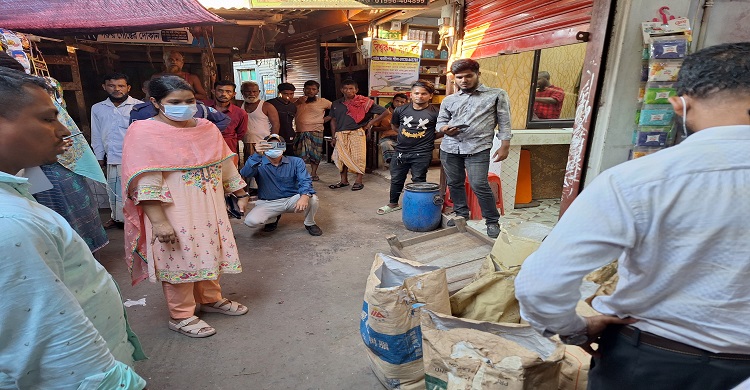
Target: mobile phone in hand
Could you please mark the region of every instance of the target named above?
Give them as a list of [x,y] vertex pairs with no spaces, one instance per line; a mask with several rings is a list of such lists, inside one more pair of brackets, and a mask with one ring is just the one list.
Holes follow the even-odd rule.
[[464,129],[469,127],[469,125],[465,124],[460,124],[458,125],[457,125],[452,126],[458,129]]

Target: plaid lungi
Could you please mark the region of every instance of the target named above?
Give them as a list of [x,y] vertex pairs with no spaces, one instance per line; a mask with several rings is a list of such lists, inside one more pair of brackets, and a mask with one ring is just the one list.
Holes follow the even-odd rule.
[[296,156],[302,158],[307,163],[313,163],[317,164],[321,162],[323,153],[323,144],[324,136],[322,131],[311,131],[307,132],[301,132],[297,133],[293,143]]
[[360,174],[364,174],[366,167],[366,138],[364,129],[360,128],[359,129],[346,131],[338,131],[335,133],[336,141],[335,149],[332,157],[336,165],[341,173],[346,166],[349,172]]

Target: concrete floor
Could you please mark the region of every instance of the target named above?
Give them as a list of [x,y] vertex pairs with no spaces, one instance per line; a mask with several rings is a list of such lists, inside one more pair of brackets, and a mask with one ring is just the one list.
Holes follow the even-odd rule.
[[359,334],[359,322],[365,285],[370,267],[377,252],[391,253],[384,237],[391,234],[409,238],[419,234],[407,231],[402,224],[400,212],[377,217],[376,210],[388,201],[388,182],[379,175],[365,175],[365,190],[352,192],[350,187],[331,191],[327,186],[339,180],[334,165],[324,163],[319,170],[321,181],[314,183],[321,202],[317,222],[324,232],[323,236],[311,237],[304,228],[302,215],[284,214],[276,232],[251,235],[249,230],[235,219],[233,225],[243,264],[243,273],[222,277],[224,296],[249,306],[248,315],[234,317],[213,313],[203,314],[202,318],[217,329],[217,335],[203,339],[192,339],[169,330],[167,326],[168,316],[160,284],[146,282],[132,288],[123,260],[123,230],[109,230],[111,243],[101,251],[101,262],[114,276],[120,285],[124,299],[137,300],[146,297],[146,306],[133,306],[127,309],[131,325],[139,336],[150,359],[136,364],[135,370],[146,379],[151,390],[170,389],[383,389],[369,368]]

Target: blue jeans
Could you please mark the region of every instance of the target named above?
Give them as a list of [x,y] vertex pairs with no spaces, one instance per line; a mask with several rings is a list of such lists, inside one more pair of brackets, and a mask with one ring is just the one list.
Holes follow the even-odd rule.
[[488,225],[498,223],[500,215],[496,207],[496,201],[488,180],[488,175],[490,156],[490,149],[471,154],[453,154],[440,150],[441,161],[447,180],[447,184],[450,190],[450,195],[454,205],[454,210],[457,215],[469,219],[470,211],[467,202],[465,188],[465,181],[467,173],[470,186],[477,198],[481,209],[482,215]]
[[396,152],[396,153],[390,164],[391,181],[390,190],[390,204],[398,204],[400,196],[403,190],[407,174],[411,169],[412,177],[412,182],[426,182],[427,173],[431,160],[431,154],[425,153],[404,153]]

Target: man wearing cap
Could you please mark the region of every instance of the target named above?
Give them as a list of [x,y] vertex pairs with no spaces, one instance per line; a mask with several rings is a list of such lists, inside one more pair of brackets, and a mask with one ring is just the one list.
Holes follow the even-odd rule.
[[278,85],[278,96],[267,101],[275,107],[278,113],[280,127],[278,132],[284,139],[289,140],[284,155],[290,156],[294,156],[293,144],[292,140],[295,138],[295,132],[293,122],[297,112],[297,106],[293,103],[294,99],[295,86],[290,83],[282,83]]
[[305,212],[304,224],[307,231],[314,236],[322,236],[322,231],[316,224],[314,219],[319,204],[317,196],[312,184],[312,179],[306,169],[304,161],[300,158],[292,156],[283,156],[285,149],[284,138],[276,134],[271,134],[256,145],[256,152],[247,160],[240,173],[243,177],[255,179],[258,185],[258,200],[253,208],[247,215],[244,223],[255,231],[262,226],[265,232],[275,231],[282,213]]

